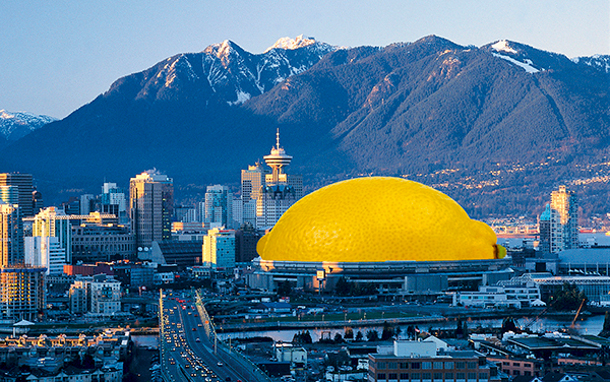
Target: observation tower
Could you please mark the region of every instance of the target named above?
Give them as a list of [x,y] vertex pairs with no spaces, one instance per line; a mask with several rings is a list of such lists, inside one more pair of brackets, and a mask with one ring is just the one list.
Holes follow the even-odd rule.
[[282,168],[289,165],[293,157],[286,154],[285,150],[280,146],[280,138],[279,127],[276,133],[276,146],[271,149],[271,153],[263,157],[267,165],[272,168],[272,183],[278,183],[280,180],[280,176],[282,173]]

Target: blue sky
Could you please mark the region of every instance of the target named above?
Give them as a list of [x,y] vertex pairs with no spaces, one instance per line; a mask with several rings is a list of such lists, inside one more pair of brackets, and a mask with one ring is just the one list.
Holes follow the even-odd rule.
[[502,39],[508,39],[571,57],[610,54],[610,2],[606,0],[589,0],[582,2],[563,0],[462,1],[458,0],[386,0],[368,1],[338,0],[278,1],[274,0],[170,1],[151,0],[139,1],[24,0],[4,2],[0,7],[0,31],[2,38],[0,53],[0,109],[29,112],[62,118],[102,93],[118,78],[145,69],[166,58],[182,52],[199,52],[209,45],[230,39],[251,53],[260,53],[281,37],[303,34],[334,45],[345,46],[373,45],[383,46],[396,42],[410,42],[432,33],[459,44],[479,46]]

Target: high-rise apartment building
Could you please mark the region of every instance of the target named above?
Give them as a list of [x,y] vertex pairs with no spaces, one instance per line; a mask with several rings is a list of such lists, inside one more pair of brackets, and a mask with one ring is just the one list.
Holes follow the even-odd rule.
[[4,202],[0,202],[0,233],[1,237],[0,248],[0,267],[8,267],[16,265],[22,265],[24,262],[24,249],[23,226],[22,219],[19,206],[15,204],[8,204]]
[[541,251],[549,253],[557,253],[565,249],[578,248],[579,242],[578,215],[578,206],[576,194],[572,191],[567,190],[566,186],[560,186],[559,189],[551,193],[551,202],[540,216],[539,220],[540,242],[540,247]]
[[59,238],[52,236],[37,236],[35,237],[25,237],[25,263],[31,266],[42,267],[46,268],[46,274],[52,276],[63,276],[64,265],[70,265],[66,260],[66,252],[64,248],[62,248]]
[[221,268],[232,271],[235,266],[236,247],[235,242],[235,230],[217,229],[210,229],[205,237],[202,250],[202,261],[203,265],[212,268]]
[[56,237],[60,245],[65,251],[65,263],[70,265],[72,258],[72,227],[68,216],[62,211],[54,207],[48,207],[40,212],[34,217],[32,227],[32,237]]
[[22,218],[19,206],[15,204],[8,204],[0,201],[0,234],[1,238],[0,251],[0,318],[19,320],[23,319],[34,320],[45,307],[45,280],[44,275],[45,267],[30,267],[25,265],[25,261]]
[[207,186],[205,197],[205,210],[204,221],[208,227],[220,227],[231,228],[233,219],[232,216],[233,209],[232,208],[233,196],[228,187],[220,185]]
[[9,173],[0,173],[0,186],[16,186],[18,189],[18,204],[21,210],[21,215],[25,217],[34,216],[33,206],[34,202],[33,201],[33,178],[31,174]]
[[153,241],[171,240],[171,218],[173,214],[173,206],[174,202],[173,191],[173,180],[165,175],[159,174],[153,171],[148,171],[140,174],[130,180],[130,193],[129,212],[131,219],[132,232],[135,237],[135,243],[137,248],[150,248]]

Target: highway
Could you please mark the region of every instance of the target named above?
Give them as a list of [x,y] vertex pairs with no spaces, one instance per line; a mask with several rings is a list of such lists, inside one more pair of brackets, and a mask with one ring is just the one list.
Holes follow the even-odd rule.
[[[215,333],[201,302],[197,306],[194,296],[168,292],[162,293],[162,297],[160,302],[161,318],[160,342],[161,346],[162,370],[166,382],[193,381],[247,381],[251,382],[262,381],[269,381],[268,377],[241,356],[225,348],[224,344],[217,342]],[[205,317],[201,317],[202,312]]]

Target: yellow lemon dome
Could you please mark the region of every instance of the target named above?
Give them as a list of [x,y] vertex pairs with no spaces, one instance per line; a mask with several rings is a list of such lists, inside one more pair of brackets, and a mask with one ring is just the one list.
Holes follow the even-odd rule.
[[451,198],[439,191],[419,183],[399,178],[385,177],[368,177],[343,181],[322,188],[302,198],[286,211],[271,231],[258,242],[257,251],[263,260],[287,261],[332,262],[428,261],[490,259],[505,257],[506,252],[504,248],[496,244],[496,235],[486,223],[470,219],[464,209]]

